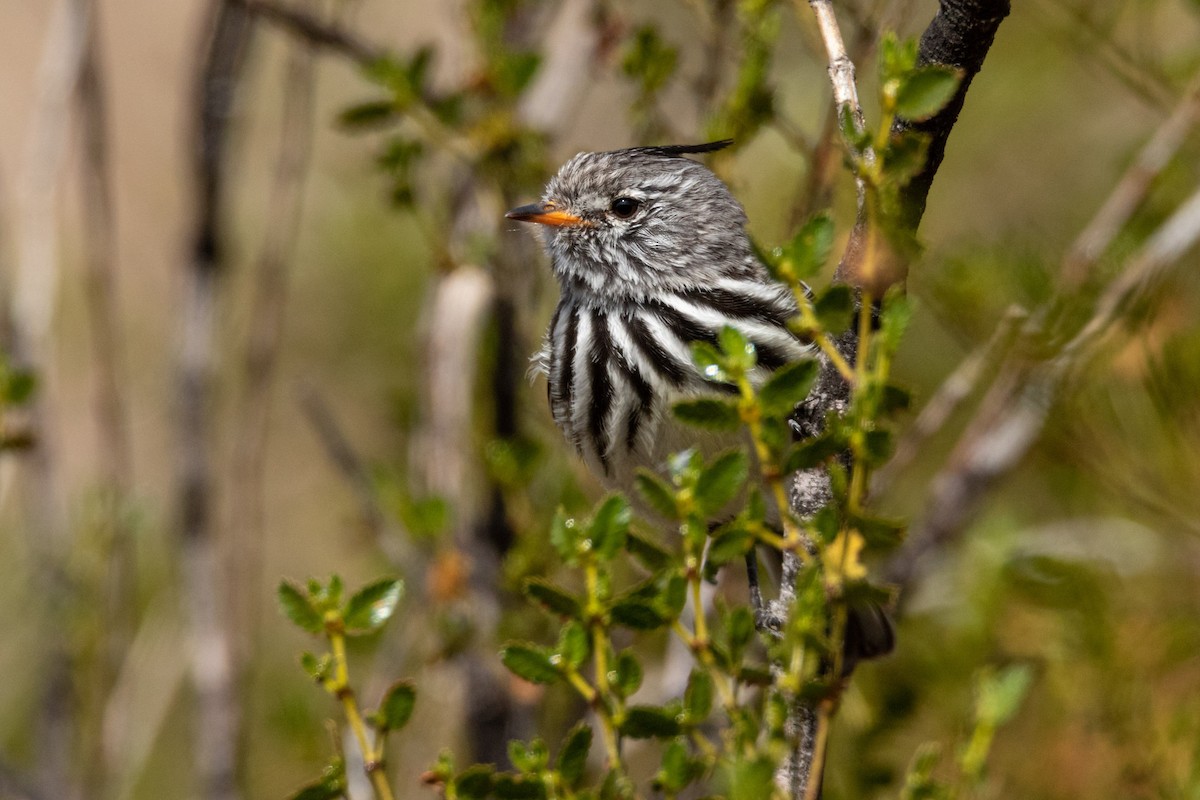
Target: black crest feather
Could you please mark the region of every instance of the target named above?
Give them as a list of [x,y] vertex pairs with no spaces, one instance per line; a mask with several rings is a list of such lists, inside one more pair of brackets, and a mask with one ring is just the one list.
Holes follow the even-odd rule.
[[733,144],[733,139],[725,139],[701,144],[689,144],[654,146],[632,148],[633,150],[652,155],[659,155],[667,157],[680,157],[691,154],[702,154],[714,152],[725,148]]

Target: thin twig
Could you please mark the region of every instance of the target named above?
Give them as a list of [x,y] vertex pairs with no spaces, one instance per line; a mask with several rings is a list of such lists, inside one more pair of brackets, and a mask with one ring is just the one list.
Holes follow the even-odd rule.
[[299,233],[313,132],[313,104],[315,69],[313,46],[306,39],[292,40],[285,67],[279,146],[261,250],[254,276],[255,282],[242,372],[243,382],[235,419],[239,422],[231,462],[230,501],[231,554],[230,567],[234,574],[232,606],[239,629],[237,663],[240,672],[251,668],[250,652],[256,642],[259,625],[259,589],[262,577],[264,522],[264,467],[278,359],[288,298],[289,271]]
[[1146,197],[1154,180],[1170,162],[1200,118],[1200,79],[1196,79],[1169,117],[1161,124],[1127,169],[1101,208],[1075,240],[1065,258],[1060,275],[1063,290],[1068,291],[1082,284],[1090,269],[1105,251]]
[[388,51],[335,24],[329,24],[313,14],[270,0],[228,0],[233,4],[240,6],[250,13],[281,27],[290,33],[306,40],[316,46],[333,50],[361,64],[368,64],[386,56]]

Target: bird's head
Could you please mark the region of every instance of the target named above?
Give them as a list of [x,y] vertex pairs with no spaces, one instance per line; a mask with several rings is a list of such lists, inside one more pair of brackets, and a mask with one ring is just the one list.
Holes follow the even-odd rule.
[[745,230],[746,214],[723,182],[705,166],[683,156],[715,150],[730,144],[726,141],[694,146],[643,147],[576,155],[549,181],[541,202],[515,208],[506,215],[515,220],[542,224],[554,271],[564,291],[643,297],[661,291],[702,285],[724,275],[743,271],[751,252]]

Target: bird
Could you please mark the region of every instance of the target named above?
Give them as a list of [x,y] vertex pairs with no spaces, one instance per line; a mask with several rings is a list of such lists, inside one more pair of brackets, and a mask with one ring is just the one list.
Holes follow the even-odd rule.
[[[551,415],[565,437],[604,486],[632,497],[638,467],[658,472],[672,453],[699,445],[706,456],[744,441],[703,435],[671,417],[671,406],[681,400],[736,392],[735,387],[713,381],[692,362],[693,342],[716,343],[723,327],[734,326],[756,348],[757,365],[748,378],[758,387],[779,367],[816,354],[814,344],[790,331],[788,323],[798,312],[793,290],[775,281],[757,255],[746,230],[747,215],[726,184],[705,165],[687,156],[714,152],[733,144],[729,139],[701,144],[634,147],[602,152],[582,152],[569,159],[549,181],[540,201],[508,210],[508,219],[538,224],[561,294],[540,349],[533,359],[533,372],[545,374]],[[889,626],[875,647],[890,649]]]

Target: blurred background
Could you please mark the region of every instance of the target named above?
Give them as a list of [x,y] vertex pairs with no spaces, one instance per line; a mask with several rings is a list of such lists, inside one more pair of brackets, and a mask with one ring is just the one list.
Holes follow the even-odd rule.
[[[0,481],[0,797],[31,798],[285,797],[320,771],[334,743],[323,721],[336,710],[296,664],[312,644],[275,611],[278,581],[340,573],[352,587],[389,573],[405,578],[408,592],[391,627],[350,653],[364,695],[374,698],[395,676],[413,677],[420,692],[415,720],[390,753],[401,797],[425,794],[416,777],[448,746],[465,762],[502,759],[504,739],[560,731],[580,712],[564,697],[509,680],[494,654],[503,639],[552,637],[551,626],[520,599],[520,580],[552,570],[544,529],[556,506],[582,510],[599,495],[551,427],[542,384],[524,376],[557,296],[536,241],[501,214],[538,196],[544,180],[574,152],[671,141],[738,140],[714,165],[746,206],[756,240],[775,247],[810,213],[829,206],[847,233],[855,201],[830,122],[825,60],[805,2],[520,0],[223,2],[122,0],[5,0],[0,10],[0,297],[4,327]],[[1035,678],[1022,710],[998,735],[985,796],[1200,798],[1200,289],[1194,248],[1165,268],[1124,325],[1052,398],[1043,436],[944,543],[925,557],[906,587],[897,653],[860,669],[835,728],[827,798],[895,796],[916,748],[933,741],[952,754],[969,730],[972,676],[987,665],[1029,664]],[[1138,152],[1181,104],[1194,123],[1200,5],[1191,0],[1025,0],[1003,25],[952,136],[920,230],[927,249],[909,277],[916,313],[896,369],[920,408],[1016,304],[1034,314],[1053,300],[1068,330],[1198,184],[1200,139],[1186,132],[1141,207],[1079,281],[1059,277],[1068,251]],[[874,119],[874,49],[882,30],[917,37],[937,10],[933,2],[863,0],[837,4],[869,119]],[[877,502],[888,513],[925,518],[930,488],[996,370],[998,344],[965,402],[922,446]],[[213,788],[232,769],[238,787]]]

